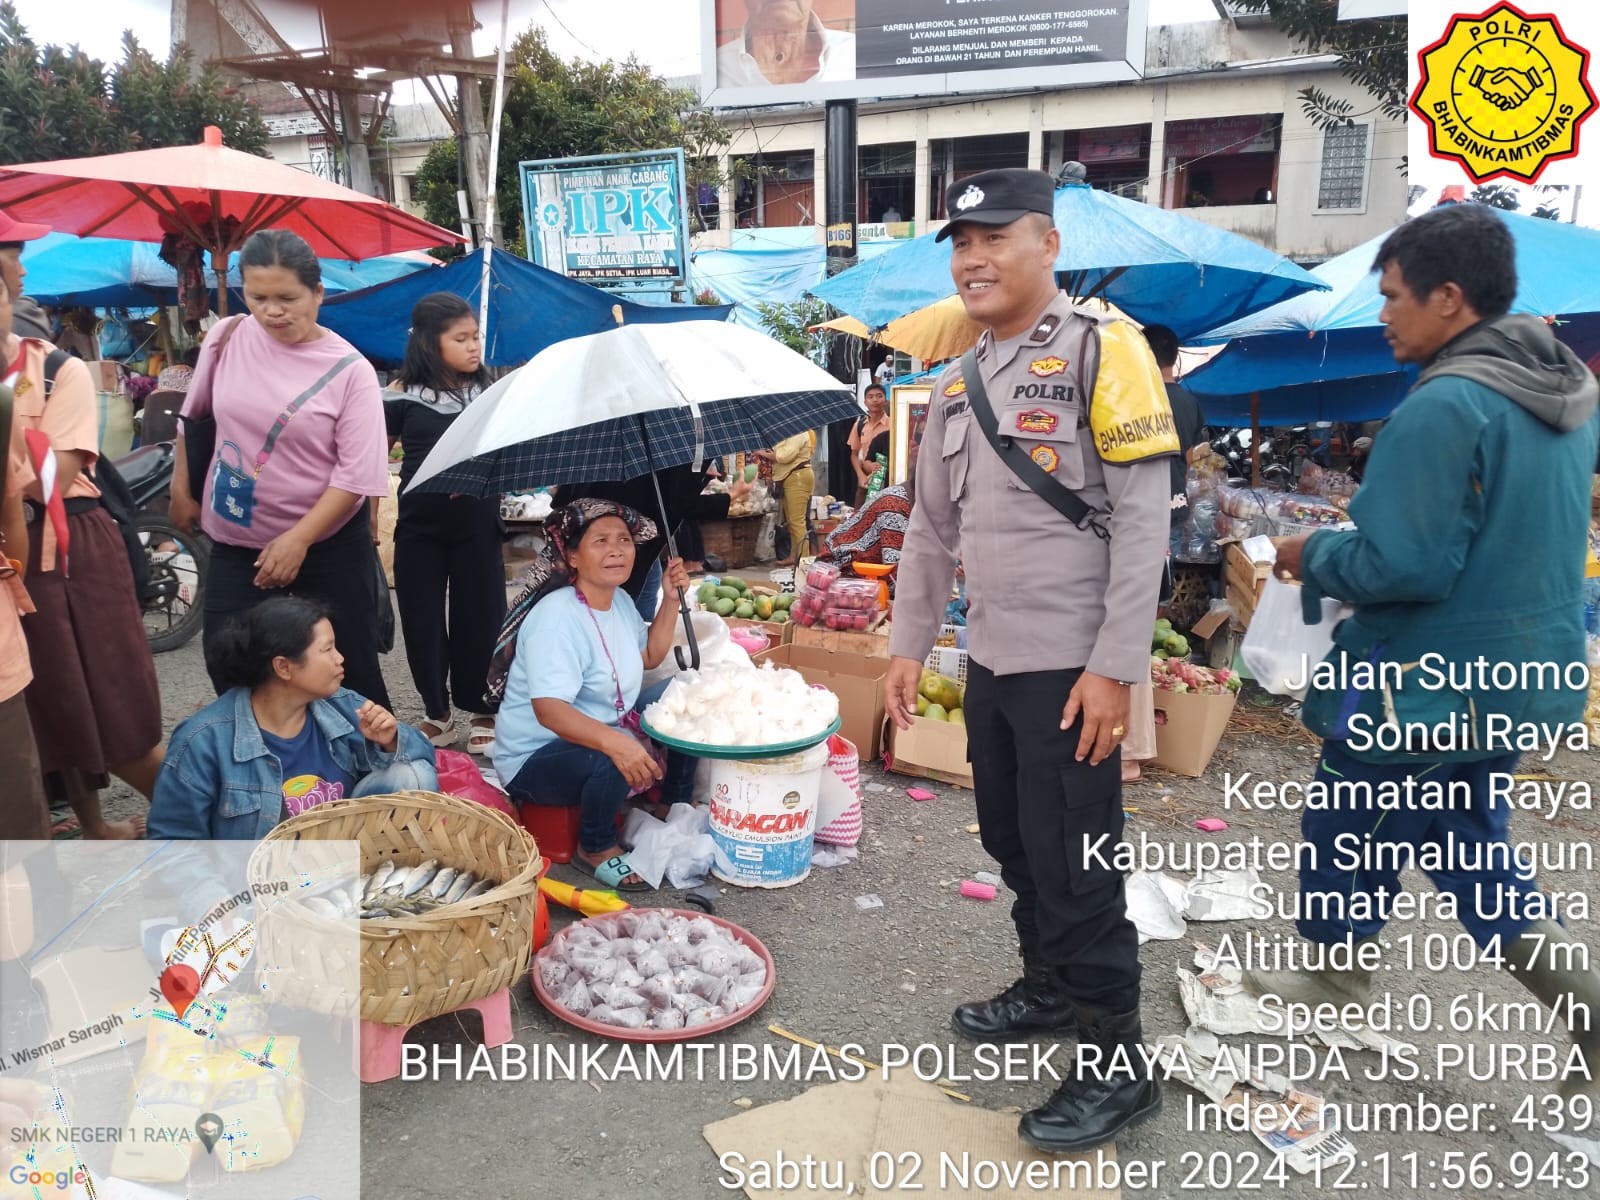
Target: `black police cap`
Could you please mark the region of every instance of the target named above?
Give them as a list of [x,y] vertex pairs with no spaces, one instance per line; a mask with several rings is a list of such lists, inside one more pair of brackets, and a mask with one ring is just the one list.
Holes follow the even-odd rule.
[[1053,217],[1054,183],[1050,176],[1042,171],[1018,168],[1007,168],[984,172],[962,179],[947,189],[945,202],[950,221],[936,234],[936,241],[941,241],[952,235],[958,223],[971,222],[994,226],[1008,225],[1031,212]]

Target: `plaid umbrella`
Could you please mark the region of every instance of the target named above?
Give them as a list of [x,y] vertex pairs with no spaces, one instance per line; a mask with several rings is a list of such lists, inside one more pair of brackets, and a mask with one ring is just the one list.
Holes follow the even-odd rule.
[[623,326],[604,333],[557,343],[492,387],[452,424],[417,472],[410,489],[488,496],[537,486],[623,480],[725,454],[766,448],[797,433],[860,415],[853,390],[773,339],[736,325],[696,321],[673,325]]
[[[859,414],[853,390],[775,340],[737,325],[690,321],[674,325],[632,325],[554,344],[483,394],[450,427],[421,466],[408,489],[488,496],[529,487],[630,479],[724,454],[770,447],[790,436]],[[690,652],[676,651],[680,667],[698,667],[700,661],[685,595],[678,600]],[[657,482],[656,493],[672,557],[678,554]]]

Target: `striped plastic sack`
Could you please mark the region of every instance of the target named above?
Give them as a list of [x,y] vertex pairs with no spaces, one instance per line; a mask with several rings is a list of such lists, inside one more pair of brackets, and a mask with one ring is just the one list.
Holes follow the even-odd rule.
[[859,786],[860,770],[859,754],[854,744],[842,736],[834,735],[829,740],[830,759],[823,774],[818,803],[816,841],[840,846],[853,847],[859,842],[863,826],[862,805]]

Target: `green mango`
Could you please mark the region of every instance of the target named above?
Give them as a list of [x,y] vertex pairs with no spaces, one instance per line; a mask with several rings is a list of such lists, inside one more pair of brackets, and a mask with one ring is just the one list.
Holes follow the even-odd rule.
[[942,722],[947,722],[949,718],[948,710],[942,705],[934,703],[929,705],[926,711],[922,715],[927,719]]
[[774,598],[774,609],[779,610],[788,611],[796,600],[797,596],[793,593],[781,593]]
[[697,592],[697,598],[699,602],[703,607],[708,605],[717,598],[716,592],[717,588],[716,584],[705,583],[700,586]]
[[736,606],[734,599],[723,597],[719,597],[710,608],[719,616],[727,617],[734,614]]
[[961,687],[955,680],[934,672],[925,672],[921,680],[919,692],[931,702],[946,711],[960,706],[962,699]]
[[733,614],[736,618],[743,619],[753,619],[755,615],[755,609],[753,605],[747,601],[742,601],[736,604]]
[[950,711],[947,718],[949,723],[964,726],[965,720],[964,709],[958,708]]
[[749,588],[747,583],[741,579],[736,577],[724,577],[722,581],[724,586],[736,589],[738,593],[743,594],[748,592]]
[[788,623],[791,620],[789,612],[785,609],[776,609],[773,613],[771,620],[775,623],[782,624]]
[[716,596],[720,599],[727,599],[737,602],[741,594],[739,590],[726,583],[716,587]]
[[1186,657],[1190,652],[1190,646],[1187,638],[1179,634],[1171,634],[1163,643],[1164,647],[1172,657]]
[[917,716],[924,716],[927,712],[930,706],[930,701],[923,695],[919,694],[916,699],[915,711]]
[[1167,618],[1160,618],[1155,623],[1155,630],[1165,632],[1171,632],[1173,628],[1171,621]]

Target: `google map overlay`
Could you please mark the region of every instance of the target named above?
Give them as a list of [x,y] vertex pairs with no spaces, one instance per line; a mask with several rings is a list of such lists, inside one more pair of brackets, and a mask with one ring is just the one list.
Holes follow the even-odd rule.
[[322,1200],[359,1194],[358,1007],[360,944],[356,920],[329,919],[327,905],[306,902],[354,885],[359,875],[358,846],[347,842],[296,843],[67,841],[0,844],[0,1198],[227,1198],[231,1200]]

